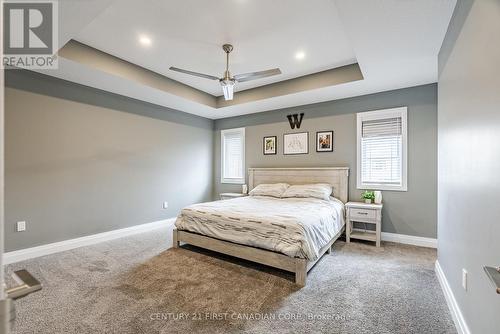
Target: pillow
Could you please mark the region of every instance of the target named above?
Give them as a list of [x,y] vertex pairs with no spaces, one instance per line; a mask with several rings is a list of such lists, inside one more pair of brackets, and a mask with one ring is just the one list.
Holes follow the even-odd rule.
[[330,200],[330,195],[332,195],[332,186],[328,184],[318,183],[320,184],[314,184],[294,185],[290,186],[281,197],[286,198],[293,197],[306,198],[317,198],[325,200]]
[[289,187],[289,184],[283,183],[276,183],[274,184],[260,184],[250,191],[249,195],[252,196],[268,196],[280,198],[288,187]]

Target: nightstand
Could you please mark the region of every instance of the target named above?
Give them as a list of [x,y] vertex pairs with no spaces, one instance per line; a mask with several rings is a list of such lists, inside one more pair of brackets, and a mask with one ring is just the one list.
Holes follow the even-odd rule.
[[234,198],[243,197],[247,196],[247,194],[237,193],[220,193],[220,195],[219,195],[221,200],[225,200]]
[[[346,210],[346,240],[349,244],[350,239],[356,239],[372,241],[376,242],[376,246],[380,248],[381,236],[381,221],[383,204],[368,204],[360,202],[349,202],[345,204]],[[375,230],[367,230],[352,227],[354,222],[375,225]]]

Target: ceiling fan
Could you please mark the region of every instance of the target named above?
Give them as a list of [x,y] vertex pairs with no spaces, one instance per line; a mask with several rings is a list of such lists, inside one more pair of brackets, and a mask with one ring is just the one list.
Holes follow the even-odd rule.
[[233,100],[233,93],[234,85],[238,82],[244,82],[248,81],[262,78],[275,75],[281,74],[280,68],[276,68],[262,71],[240,74],[232,76],[229,70],[229,53],[233,50],[233,46],[230,44],[224,44],[222,48],[226,54],[226,71],[225,69],[222,79],[214,76],[196,72],[182,69],[174,67],[170,67],[170,71],[171,70],[179,72],[212,80],[218,80],[222,87],[224,95],[225,100]]

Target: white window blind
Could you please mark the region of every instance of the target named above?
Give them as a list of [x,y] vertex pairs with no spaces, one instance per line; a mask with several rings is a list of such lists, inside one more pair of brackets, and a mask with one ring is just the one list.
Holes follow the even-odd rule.
[[390,190],[406,190],[406,108],[398,108],[394,109],[357,114],[358,115],[358,188],[367,189]]
[[237,129],[221,130],[221,158],[222,172],[221,183],[245,183],[244,162],[245,132],[245,128],[239,128]]

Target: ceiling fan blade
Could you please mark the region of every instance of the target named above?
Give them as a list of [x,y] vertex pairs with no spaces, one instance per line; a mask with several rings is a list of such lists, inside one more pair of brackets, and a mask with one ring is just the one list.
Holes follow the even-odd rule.
[[239,74],[234,76],[234,79],[239,82],[243,82],[262,78],[275,75],[281,74],[281,72],[279,68],[275,68],[269,70]]
[[214,76],[196,72],[195,72],[174,67],[172,67],[168,68],[173,71],[174,71],[191,75],[208,79],[213,80],[219,80],[219,78]]

